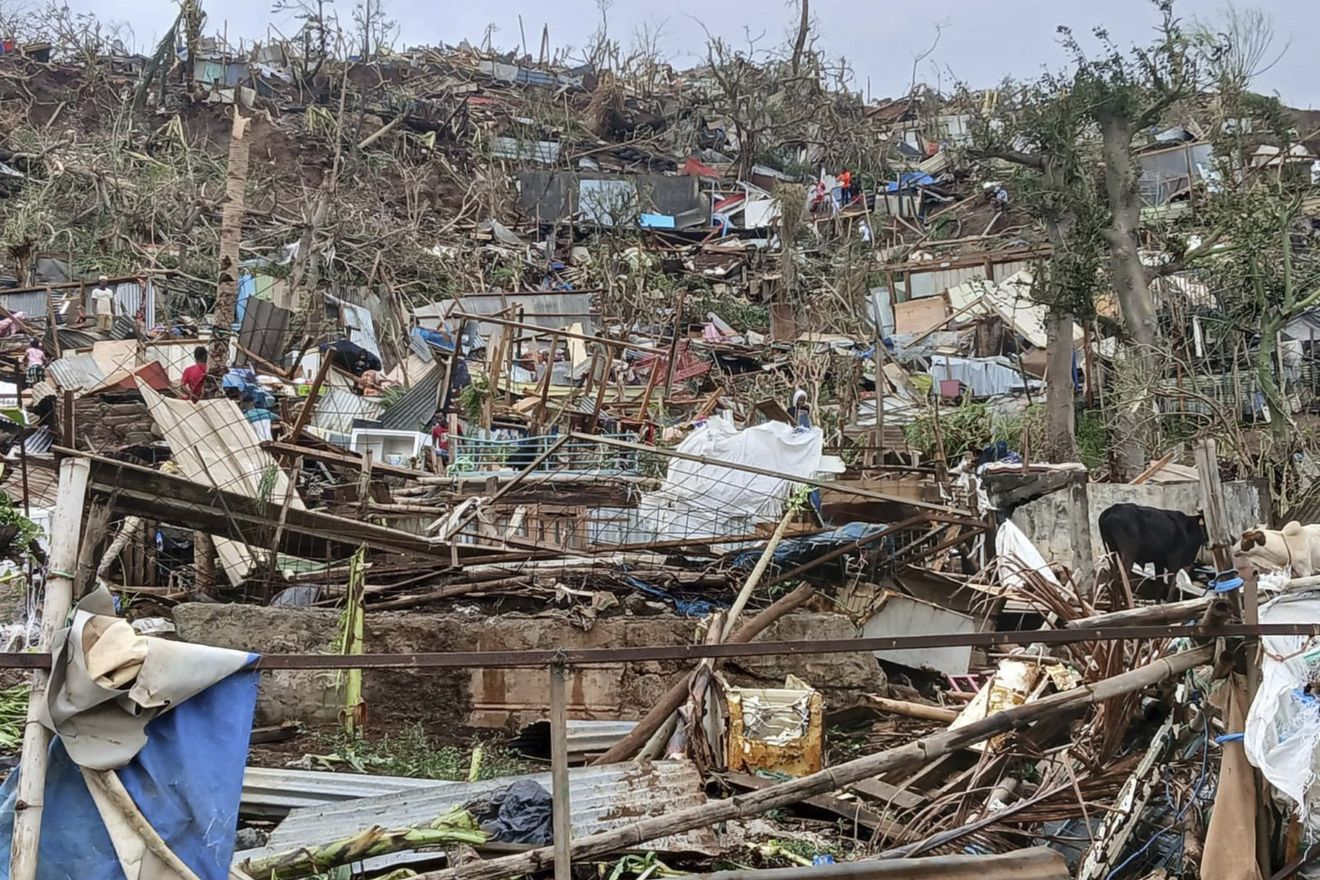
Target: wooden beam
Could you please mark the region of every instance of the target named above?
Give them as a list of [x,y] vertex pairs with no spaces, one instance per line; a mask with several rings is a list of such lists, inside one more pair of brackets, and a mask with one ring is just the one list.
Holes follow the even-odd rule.
[[319,393],[331,367],[333,356],[333,351],[327,350],[321,353],[321,362],[317,374],[300,410],[289,436],[295,439],[299,437],[312,416]]
[[568,762],[567,707],[566,685],[569,674],[569,668],[562,664],[554,664],[549,670],[552,782],[552,828],[554,851],[554,880],[572,880],[571,855],[570,786]]

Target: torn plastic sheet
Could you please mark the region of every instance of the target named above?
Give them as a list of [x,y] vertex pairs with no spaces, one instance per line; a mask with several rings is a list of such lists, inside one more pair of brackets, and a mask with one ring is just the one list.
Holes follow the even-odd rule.
[[[1248,759],[1303,819],[1313,833],[1320,832],[1320,692],[1320,639],[1304,636],[1267,636],[1262,638],[1262,679],[1247,716],[1243,741]],[[1259,619],[1262,624],[1285,623],[1320,624],[1320,590],[1278,597],[1260,608]]]
[[[258,673],[250,668],[231,675],[151,721],[146,727],[147,741],[130,763],[116,772],[138,809],[167,845],[202,880],[227,880],[233,851],[245,762],[256,697]],[[175,876],[146,853],[131,877],[121,865],[119,854],[80,771],[57,736],[50,746],[37,880],[164,880]],[[0,848],[7,852],[11,844],[18,775],[15,770],[0,788]],[[0,867],[0,880],[10,878],[7,858]],[[120,840],[121,849],[133,842]]]

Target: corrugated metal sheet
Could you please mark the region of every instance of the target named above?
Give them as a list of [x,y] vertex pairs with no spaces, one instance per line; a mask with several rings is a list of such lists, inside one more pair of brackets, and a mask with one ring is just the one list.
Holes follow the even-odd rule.
[[[574,323],[580,323],[585,335],[594,335],[595,330],[591,310],[592,295],[588,293],[564,292],[524,292],[515,294],[492,295],[474,294],[459,297],[462,312],[474,315],[493,315],[509,307],[522,309],[527,323],[549,329],[565,329]],[[460,309],[452,299],[416,308],[413,315],[426,327],[434,330],[452,312]],[[499,329],[498,325],[481,323],[477,330],[488,338]]]
[[358,774],[247,767],[244,774],[241,802],[245,812],[278,813],[282,814],[294,809],[314,807],[332,803],[417,789],[436,789],[445,783],[426,779]]
[[380,415],[382,427],[392,430],[420,431],[436,412],[439,390],[445,369],[444,365],[436,363],[393,404]]
[[495,158],[536,162],[548,165],[556,164],[559,156],[560,146],[559,142],[525,140],[511,137],[497,136],[491,140],[491,155]]
[[[239,342],[243,347],[269,362],[278,364],[284,353],[283,347],[285,334],[291,319],[291,313],[269,301],[253,297],[248,300],[239,335]],[[240,366],[249,363],[248,355],[239,350],[235,360]]]
[[[264,849],[237,854],[234,861],[309,846],[317,846],[347,837],[374,825],[392,829],[429,822],[450,809],[493,794],[520,780],[533,780],[549,790],[551,783],[549,772],[468,783],[438,783],[433,787],[362,798],[319,807],[294,810],[272,833]],[[701,777],[690,761],[663,761],[644,766],[625,764],[570,769],[571,824],[574,836],[584,836],[622,826],[642,818],[706,803]],[[661,852],[719,852],[718,840],[710,829],[701,829],[647,843],[649,849]]]
[[[121,283],[114,286],[114,298],[116,315],[134,319],[141,313],[142,319],[148,327],[154,326],[156,322],[156,298],[154,285],[149,280],[145,287],[134,282]],[[90,303],[90,286],[88,292],[89,301],[85,306],[89,314],[93,313]]]
[[341,301],[340,306],[341,317],[350,340],[380,358],[381,354],[374,326],[374,322],[371,312],[365,307]]
[[345,288],[336,290],[335,294],[326,294],[325,299],[328,304],[338,309],[349,339],[379,357],[381,357],[375,326],[381,305],[380,298],[369,290],[363,289]]
[[62,350],[89,348],[99,341],[103,341],[103,337],[98,334],[94,334],[80,330],[60,327],[58,333],[60,344]]
[[31,291],[33,292],[0,293],[0,306],[11,312],[21,311],[34,318],[39,316],[44,317],[47,313],[47,295],[45,291]]
[[380,404],[376,399],[364,397],[346,389],[334,388],[325,388],[321,393],[310,421],[311,426],[337,434],[350,434],[354,419],[368,419],[375,420],[380,418],[382,409]]
[[[636,727],[636,722],[611,720],[583,720],[569,719],[566,723],[566,735],[569,760],[577,761],[589,756],[603,753],[622,739]],[[550,721],[542,720],[532,723],[524,728],[513,742],[513,747],[528,757],[550,759]]]
[[73,390],[94,388],[104,382],[106,376],[91,353],[84,354],[70,354],[50,362],[47,367],[47,373],[62,390]]
[[44,455],[50,452],[56,441],[56,435],[46,427],[42,427],[24,440],[23,445],[28,455]]

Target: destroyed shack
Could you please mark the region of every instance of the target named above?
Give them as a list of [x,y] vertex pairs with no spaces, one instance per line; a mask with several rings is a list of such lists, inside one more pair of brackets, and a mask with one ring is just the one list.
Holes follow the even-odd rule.
[[[1287,252],[1305,263],[1318,227],[1311,147],[1256,132],[1227,156],[1216,93],[1169,101],[1129,145],[1142,268],[1162,351],[1135,340],[1120,284],[1085,262],[1096,295],[1070,311],[1055,296],[1070,246],[1012,168],[1032,142],[990,143],[1021,96],[915,87],[896,99],[872,100],[831,84],[813,45],[765,63],[720,52],[690,71],[598,51],[586,63],[552,54],[447,46],[316,51],[316,29],[255,44],[202,35],[189,4],[153,55],[8,40],[0,48],[0,93],[15,122],[0,138],[0,491],[0,595],[7,689],[0,689],[0,844],[12,852],[7,878],[491,880],[526,876],[748,880],[1002,876],[1097,880],[1308,876],[1317,850],[1316,574],[1320,574],[1315,452],[1305,439],[1316,400],[1315,303],[1239,320],[1221,263],[1192,264],[1222,189],[1268,172],[1297,189]],[[1080,128],[1078,166],[1101,167],[1099,134]]]

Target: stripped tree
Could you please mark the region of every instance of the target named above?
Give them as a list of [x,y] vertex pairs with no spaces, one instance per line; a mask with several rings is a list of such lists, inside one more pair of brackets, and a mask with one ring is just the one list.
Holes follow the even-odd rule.
[[1068,76],[1049,74],[1027,85],[1008,84],[1001,91],[1009,97],[993,115],[983,114],[974,120],[972,156],[1006,162],[1015,168],[1013,189],[1021,205],[1041,223],[1051,246],[1051,257],[1039,266],[1030,297],[1048,307],[1046,383],[1047,436],[1041,454],[1055,461],[1074,461],[1078,457],[1075,438],[1074,331],[1077,319],[1086,320],[1094,316],[1094,300],[1101,277],[1101,251],[1098,231],[1106,218],[1095,194],[1094,160],[1085,143],[1087,115],[1076,99]]

